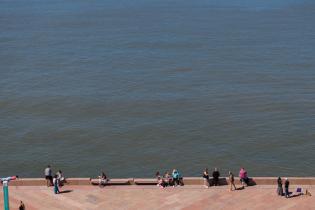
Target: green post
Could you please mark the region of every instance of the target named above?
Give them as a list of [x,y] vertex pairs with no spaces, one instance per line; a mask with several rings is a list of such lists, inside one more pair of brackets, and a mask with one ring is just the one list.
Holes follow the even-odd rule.
[[3,187],[4,203],[4,210],[9,210],[9,196],[8,185],[8,181],[3,181]]

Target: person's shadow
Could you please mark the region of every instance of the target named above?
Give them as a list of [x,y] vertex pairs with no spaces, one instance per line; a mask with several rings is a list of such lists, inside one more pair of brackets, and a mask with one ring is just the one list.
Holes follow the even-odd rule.
[[289,192],[289,198],[298,197],[303,195],[303,193],[293,194],[293,192]]
[[62,190],[64,191],[60,191],[59,194],[65,193],[69,193],[73,191],[74,190]]

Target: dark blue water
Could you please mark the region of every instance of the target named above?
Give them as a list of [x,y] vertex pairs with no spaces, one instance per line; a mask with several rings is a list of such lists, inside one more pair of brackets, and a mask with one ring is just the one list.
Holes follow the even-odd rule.
[[49,0],[0,0],[0,176],[16,174],[28,177],[41,177],[46,164],[51,164],[54,170],[62,169],[66,176],[96,176],[102,169],[112,177],[152,176],[156,170],[163,171],[177,167],[184,175],[199,176],[204,167],[218,167],[224,176],[228,170],[238,171],[243,165],[251,176],[314,176],[315,122],[315,5],[314,1],[256,0],[246,1],[184,0],[180,1],[154,0],[117,1]]

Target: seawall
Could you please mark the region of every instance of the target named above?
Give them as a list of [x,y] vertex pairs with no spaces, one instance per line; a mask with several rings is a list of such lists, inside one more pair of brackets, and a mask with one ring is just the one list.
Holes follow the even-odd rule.
[[[156,179],[150,178],[134,178],[114,179],[115,178],[109,180],[109,185],[151,185],[156,184]],[[10,182],[10,186],[46,186],[46,180],[43,178],[19,178],[21,179],[14,180]],[[249,182],[253,185],[277,185],[277,177],[251,177]],[[291,185],[315,185],[315,177],[288,177]],[[97,182],[97,179],[85,178],[66,178],[67,182],[66,185],[91,185],[91,182]],[[203,185],[203,177],[184,177],[183,179],[185,185]],[[219,184],[222,185],[228,185],[228,177],[221,177]],[[235,176],[235,184],[240,184],[239,178]]]

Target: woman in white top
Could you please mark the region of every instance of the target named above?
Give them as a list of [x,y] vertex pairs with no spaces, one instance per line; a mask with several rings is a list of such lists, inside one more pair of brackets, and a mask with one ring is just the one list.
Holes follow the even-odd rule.
[[59,184],[59,186],[63,186],[64,183],[66,183],[66,180],[64,176],[63,175],[62,171],[60,169],[56,174]]

